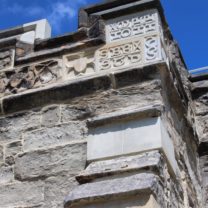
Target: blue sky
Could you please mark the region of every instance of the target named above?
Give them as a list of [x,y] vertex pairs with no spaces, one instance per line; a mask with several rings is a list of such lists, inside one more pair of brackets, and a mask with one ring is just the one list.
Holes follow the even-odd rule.
[[[165,10],[166,16],[172,32],[179,44],[188,67],[191,69],[208,66],[207,50],[208,48],[208,40],[207,36],[208,30],[208,0],[161,0]],[[53,37],[67,32],[75,31],[77,27],[77,13],[79,8],[86,5],[102,2],[102,0],[27,0],[0,0],[1,9],[0,16],[0,30],[19,25],[29,22],[44,18],[48,19],[53,29]]]

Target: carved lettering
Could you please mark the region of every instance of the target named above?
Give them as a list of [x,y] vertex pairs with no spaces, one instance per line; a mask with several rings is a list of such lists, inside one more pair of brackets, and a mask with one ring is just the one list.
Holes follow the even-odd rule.
[[135,36],[144,35],[149,33],[154,32],[157,30],[158,21],[157,14],[156,12],[151,12],[144,14],[145,13],[138,15],[140,16],[133,16],[126,17],[127,19],[115,22],[111,24],[107,25],[108,30],[107,31],[107,35],[110,42],[118,40],[120,40]]
[[157,59],[158,57],[158,41],[157,37],[148,37],[147,39],[146,37],[145,46],[145,53],[146,59],[147,61],[151,61]]
[[129,66],[132,64],[138,63],[138,64],[142,62],[142,56],[141,52],[142,50],[140,41],[134,41],[127,43],[112,47],[104,48],[106,49],[101,49],[98,54],[98,60],[99,70],[103,70],[114,69],[120,68],[124,66]]

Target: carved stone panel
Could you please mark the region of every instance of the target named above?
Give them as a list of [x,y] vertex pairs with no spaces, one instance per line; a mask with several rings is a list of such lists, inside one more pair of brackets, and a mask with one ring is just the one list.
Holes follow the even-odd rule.
[[9,69],[13,68],[14,62],[14,50],[12,49],[8,49],[6,50],[1,50],[0,53],[0,71]]
[[117,18],[116,19],[112,19],[106,22],[106,36],[107,42],[110,42],[123,40],[128,38],[137,37],[153,33],[159,33],[160,29],[160,22],[158,12],[155,10],[149,10],[151,11],[147,11],[134,14]]
[[0,95],[3,96],[8,94],[12,94],[24,91],[28,89],[37,88],[51,83],[56,82],[61,78],[61,72],[62,66],[60,62],[60,60],[49,60],[51,61],[47,61],[40,63],[38,63],[20,68],[14,69],[16,70],[3,72],[0,75]]
[[65,69],[65,79],[69,79],[88,74],[91,74],[95,72],[94,55],[94,49],[91,49],[93,50],[89,52],[89,51],[82,52],[80,53],[67,55],[63,57]]
[[103,48],[99,49],[96,53],[96,67],[97,71],[123,69],[129,67],[139,66],[151,63],[155,61],[159,61],[162,59],[161,52],[161,46],[159,36],[158,38],[155,34],[154,36],[149,36],[141,38],[136,38],[126,41],[121,41],[118,43],[111,43],[104,46]]

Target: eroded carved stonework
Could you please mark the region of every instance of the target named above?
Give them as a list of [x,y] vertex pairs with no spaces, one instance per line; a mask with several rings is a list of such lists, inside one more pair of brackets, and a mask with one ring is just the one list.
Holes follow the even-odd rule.
[[49,60],[51,61],[47,61],[29,66],[23,67],[24,68],[15,69],[15,71],[5,72],[1,73],[0,76],[0,95],[3,94],[3,95],[8,94],[12,94],[27,90],[28,89],[36,88],[42,86],[46,84],[52,83],[60,79],[61,75],[61,64],[59,60]]
[[65,71],[65,79],[69,79],[72,78],[86,74],[90,74],[94,72],[95,72],[94,54],[94,50],[93,48],[90,52],[88,51],[87,51],[72,55],[71,54],[69,55],[64,56],[63,61],[64,59]]
[[0,70],[4,70],[11,69],[13,67],[14,61],[14,50],[12,49],[6,49],[8,50],[4,50],[0,51]]
[[130,41],[123,41],[118,44],[113,43],[109,44],[108,44],[96,52],[96,68],[99,70],[110,70],[119,69],[127,67],[143,65],[147,64],[150,62],[162,60],[161,59],[160,39],[156,36],[147,36],[149,37],[133,39]]
[[107,22],[106,29],[106,34],[107,42],[110,42],[117,41],[133,37],[136,37],[149,34],[155,32],[159,32],[160,24],[159,18],[158,14],[156,10],[149,10],[151,11],[139,13],[122,17],[121,18],[113,19]]

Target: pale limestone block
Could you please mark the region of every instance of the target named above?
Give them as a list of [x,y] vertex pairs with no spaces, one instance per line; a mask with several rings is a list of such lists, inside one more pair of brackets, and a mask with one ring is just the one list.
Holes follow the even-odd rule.
[[63,60],[65,68],[65,79],[69,79],[88,74],[92,74],[95,72],[94,55],[95,49],[91,49],[90,51],[88,50],[85,51],[80,53],[72,54],[63,56]]
[[[125,199],[116,200],[108,201],[100,203],[96,203],[96,202],[91,205],[79,206],[79,208],[116,208],[160,208],[160,207],[156,200],[154,196],[152,195],[149,196],[148,194],[141,194],[134,198],[129,197]],[[76,207],[78,206],[74,206],[74,208]]]
[[158,11],[154,9],[155,10],[150,10],[129,15],[123,16],[106,21],[106,41],[107,43],[112,42],[119,41],[127,39],[130,39],[134,37],[140,37],[146,35],[148,35],[154,33],[158,33],[158,35],[161,31],[161,22],[159,16]]
[[160,38],[156,33],[155,35],[143,36],[145,37],[137,38],[132,38],[127,40],[123,40],[119,42],[113,42],[106,45],[97,50],[95,55],[96,63],[96,70],[98,71],[111,70],[109,71],[124,69],[131,67],[145,66],[146,65],[161,61],[164,59],[162,53],[162,47]]
[[176,174],[177,170],[177,164],[175,159],[174,148],[172,141],[164,127],[162,123],[160,118],[148,118],[144,119],[111,124],[95,128],[90,131],[90,135],[88,137],[88,147],[87,149],[88,161],[92,161],[110,158],[123,155],[136,154],[136,153],[145,152],[157,149],[162,150],[165,154],[168,160],[171,167]]
[[33,44],[36,39],[46,39],[51,37],[51,27],[47,20],[46,19],[42,19],[42,20],[37,21],[25,24],[22,26],[25,28],[29,26],[33,27],[34,25],[34,31],[27,32],[23,34],[20,38],[20,40],[26,43]]

